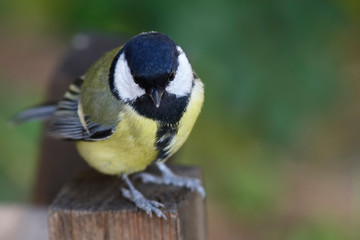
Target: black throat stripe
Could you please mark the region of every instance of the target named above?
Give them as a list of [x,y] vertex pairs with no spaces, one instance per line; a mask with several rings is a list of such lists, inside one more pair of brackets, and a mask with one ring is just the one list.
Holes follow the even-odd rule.
[[175,135],[177,134],[178,128],[178,123],[176,124],[159,123],[158,126],[157,136],[156,149],[159,151],[157,156],[156,159],[158,161],[166,160],[171,152],[168,148]]

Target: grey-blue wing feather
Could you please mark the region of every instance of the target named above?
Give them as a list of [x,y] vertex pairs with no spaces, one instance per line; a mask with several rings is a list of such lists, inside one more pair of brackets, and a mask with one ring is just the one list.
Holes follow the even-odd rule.
[[17,114],[11,119],[11,123],[15,125],[18,125],[22,124],[26,122],[33,121],[46,120],[50,118],[55,112],[57,107],[56,104],[46,104],[34,107],[24,110]]

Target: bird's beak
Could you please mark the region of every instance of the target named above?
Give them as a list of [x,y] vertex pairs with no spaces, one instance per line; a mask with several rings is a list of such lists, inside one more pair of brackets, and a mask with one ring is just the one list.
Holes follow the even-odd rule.
[[164,92],[163,90],[153,89],[151,89],[148,94],[149,94],[149,95],[153,102],[157,109],[160,105],[161,98]]

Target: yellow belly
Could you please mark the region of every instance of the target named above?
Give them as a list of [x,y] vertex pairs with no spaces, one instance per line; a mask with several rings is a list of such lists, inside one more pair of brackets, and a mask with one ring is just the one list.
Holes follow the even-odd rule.
[[155,121],[141,116],[129,107],[125,107],[124,111],[118,116],[121,120],[112,136],[102,141],[90,142],[81,141],[77,142],[77,147],[80,154],[90,166],[105,174],[116,175],[123,173],[132,173],[144,170],[151,162],[155,160],[158,151],[154,148],[156,139],[157,126]]

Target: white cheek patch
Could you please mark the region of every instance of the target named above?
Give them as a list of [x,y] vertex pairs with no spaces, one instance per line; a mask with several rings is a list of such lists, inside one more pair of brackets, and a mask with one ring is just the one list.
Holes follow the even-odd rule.
[[166,88],[166,91],[170,93],[174,94],[178,97],[186,96],[186,95],[190,94],[192,88],[193,76],[193,72],[190,64],[185,54],[179,46],[177,46],[177,49],[180,53],[178,57],[179,64],[176,73],[175,77],[169,84]]
[[131,101],[145,94],[145,90],[139,87],[134,81],[127,63],[125,60],[125,55],[121,54],[116,64],[115,70],[114,73],[114,84],[115,88],[117,91],[120,98],[125,101]]

